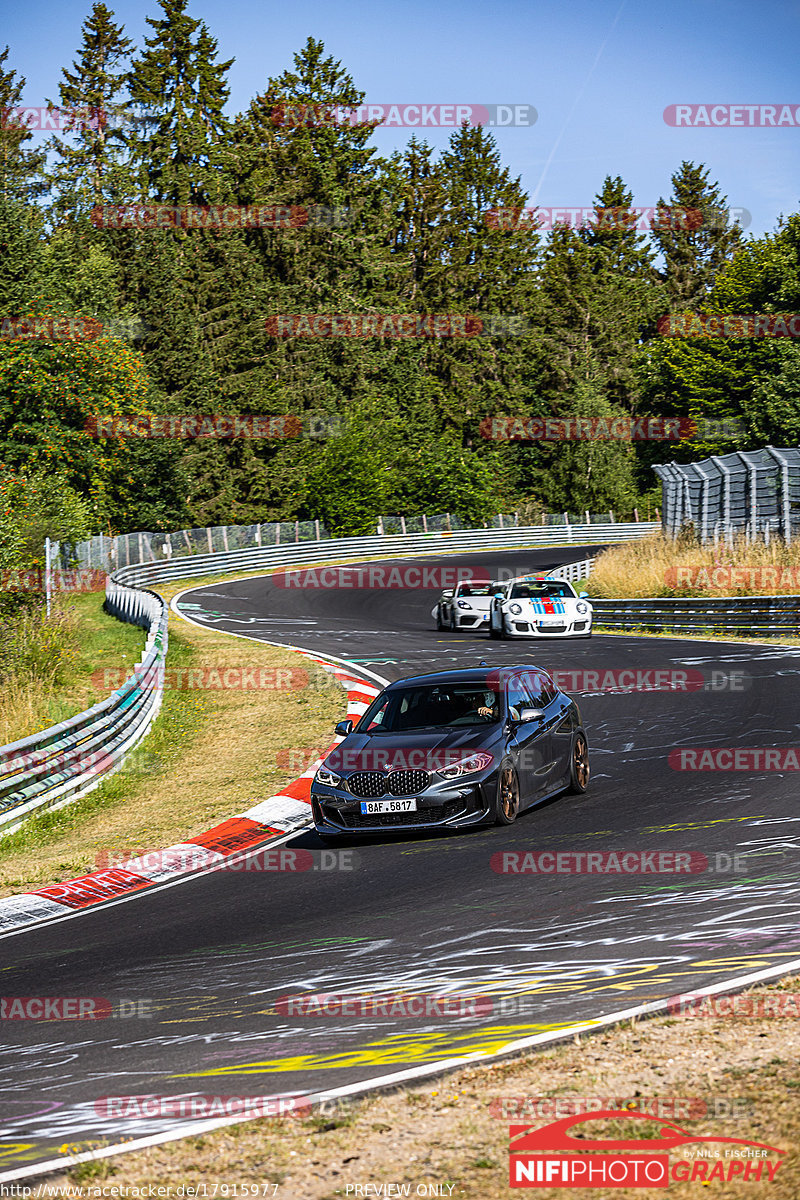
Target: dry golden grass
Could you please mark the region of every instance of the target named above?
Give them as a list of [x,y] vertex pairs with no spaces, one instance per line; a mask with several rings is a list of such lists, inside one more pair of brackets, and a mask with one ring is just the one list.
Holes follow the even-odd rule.
[[[773,1183],[744,1181],[710,1183],[707,1190],[720,1200],[765,1194],[773,1200],[795,1200],[800,1193],[799,1022],[788,1019],[663,1018],[630,1023],[496,1066],[464,1069],[422,1086],[367,1098],[332,1119],[262,1119],[73,1169],[51,1183],[125,1187],[148,1185],[170,1187],[173,1200],[180,1185],[213,1185],[277,1184],[277,1199],[326,1200],[351,1195],[359,1184],[363,1195],[376,1195],[377,1184],[409,1185],[413,1197],[422,1184],[455,1185],[438,1194],[466,1200],[508,1200],[508,1121],[491,1115],[492,1102],[504,1097],[583,1097],[706,1100],[707,1116],[675,1119],[691,1133],[758,1141],[788,1151]],[[697,1200],[702,1183],[671,1182],[668,1193],[673,1200]],[[594,1127],[597,1137],[625,1136],[633,1123]],[[585,1200],[608,1200],[609,1191],[580,1189]],[[660,1189],[635,1189],[642,1200],[654,1200],[667,1194]],[[635,1137],[658,1135],[656,1122],[636,1127]],[[565,1191],[536,1187],[543,1200],[558,1200]],[[523,1124],[546,1125],[547,1118],[523,1118]],[[797,979],[778,986],[797,992]],[[723,1116],[714,1113],[719,1100]]]
[[50,640],[36,636],[36,653],[28,656],[27,668],[3,680],[0,690],[0,747],[68,718],[95,704],[113,689],[95,674],[108,668],[131,670],[140,657],[145,641],[141,628],[116,621],[102,611],[104,594],[94,593],[69,598],[57,597]]
[[702,547],[686,537],[673,540],[660,533],[647,538],[614,546],[599,555],[587,589],[595,596],[604,598],[684,595],[711,596],[758,594],[800,594],[800,541],[788,546],[774,538],[767,547],[761,541],[748,545],[744,538],[737,538],[731,547],[724,545]]
[[301,669],[308,673],[308,686],[297,689],[233,690],[229,689],[167,690],[162,712],[131,765],[88,796],[0,841],[0,896],[22,892],[96,869],[98,856],[110,850],[156,849],[174,844],[262,801],[298,775],[299,769],[277,763],[277,752],[295,747],[325,747],[332,742],[334,723],[345,715],[346,694],[329,676],[295,653],[195,627],[171,615],[168,666],[216,669],[238,668]]

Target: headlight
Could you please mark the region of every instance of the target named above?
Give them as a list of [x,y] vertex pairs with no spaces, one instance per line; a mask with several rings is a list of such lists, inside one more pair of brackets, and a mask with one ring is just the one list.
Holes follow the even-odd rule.
[[477,752],[438,771],[441,776],[448,779],[456,778],[462,775],[479,772],[490,766],[494,760],[492,755],[487,752]]
[[341,777],[323,765],[318,768],[315,777],[315,782],[334,787],[338,786],[341,782]]
[[457,606],[461,609],[470,609],[471,605],[467,601],[463,600],[457,600]]
[[518,615],[522,613],[522,608],[520,604],[515,603],[510,605],[509,611],[514,615]]
[[586,614],[589,610],[589,605],[582,601],[576,602],[576,612],[580,614]]

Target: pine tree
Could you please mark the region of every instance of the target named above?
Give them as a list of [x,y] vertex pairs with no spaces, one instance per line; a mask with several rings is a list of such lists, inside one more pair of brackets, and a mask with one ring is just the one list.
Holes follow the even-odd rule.
[[201,20],[189,17],[186,11],[187,0],[160,0],[165,16],[161,19],[146,18],[155,35],[145,40],[146,49],[133,62],[128,76],[131,99],[146,110],[148,117],[140,132],[129,139],[133,163],[137,167],[142,197],[174,205],[203,205],[226,199],[222,192],[217,166],[219,146],[228,126],[222,111],[230,93],[225,79],[234,59],[217,63],[217,43]]
[[29,311],[41,286],[41,243],[44,222],[40,209],[33,202],[44,190],[41,175],[45,155],[39,150],[27,148],[25,144],[32,139],[31,131],[15,110],[20,104],[26,80],[11,69],[4,68],[10,51],[7,46],[0,54],[0,313],[18,315]]
[[95,206],[130,199],[131,183],[125,164],[124,110],[118,101],[127,75],[121,65],[134,44],[113,21],[113,13],[102,3],[97,2],[82,27],[83,40],[79,58],[73,61],[72,70],[64,68],[59,89],[61,111],[67,115],[72,142],[56,136],[49,141],[49,149],[55,153],[57,160],[48,177],[55,194],[54,209],[57,216],[75,220]]
[[659,199],[652,238],[664,259],[662,277],[665,283],[671,312],[701,307],[721,269],[730,261],[742,243],[741,230],[738,224],[728,225],[727,197],[722,195],[718,183],[709,181],[709,172],[703,166],[684,161],[679,172],[672,175],[673,194],[668,202]]
[[594,198],[595,219],[587,226],[582,227],[579,232],[580,239],[587,245],[599,251],[597,270],[613,271],[628,276],[635,276],[643,280],[654,279],[653,264],[655,256],[650,248],[646,235],[637,231],[638,217],[632,206],[633,196],[620,177],[606,176],[601,190]]
[[34,136],[22,117],[14,110],[20,105],[26,81],[25,77],[17,77],[13,68],[4,69],[9,53],[9,46],[0,53],[0,199],[7,201],[18,201],[27,202],[41,195],[44,189],[41,175],[45,156],[43,151],[24,147]]

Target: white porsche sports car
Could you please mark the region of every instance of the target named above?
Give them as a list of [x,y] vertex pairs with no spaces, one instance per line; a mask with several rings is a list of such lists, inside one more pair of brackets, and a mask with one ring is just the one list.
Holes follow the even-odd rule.
[[518,637],[591,637],[593,611],[586,592],[577,593],[571,583],[567,581],[528,576],[514,579],[496,587],[489,614],[489,633],[492,638]]
[[487,629],[493,597],[500,585],[493,582],[482,582],[465,580],[458,583],[454,589],[444,590],[436,606],[432,611],[438,630],[451,629]]

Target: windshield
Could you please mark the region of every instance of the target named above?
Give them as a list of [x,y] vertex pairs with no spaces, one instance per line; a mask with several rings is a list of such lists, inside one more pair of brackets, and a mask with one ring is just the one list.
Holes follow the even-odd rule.
[[496,585],[491,583],[485,584],[460,584],[457,592],[458,598],[473,597],[491,597],[496,589]]
[[425,728],[458,727],[488,724],[501,718],[499,692],[479,683],[458,683],[460,684],[427,685],[390,692],[378,697],[364,714],[356,727],[359,732],[391,733],[406,732]]
[[567,582],[556,581],[544,583],[519,583],[512,586],[511,599],[568,598],[572,598],[575,594]]

